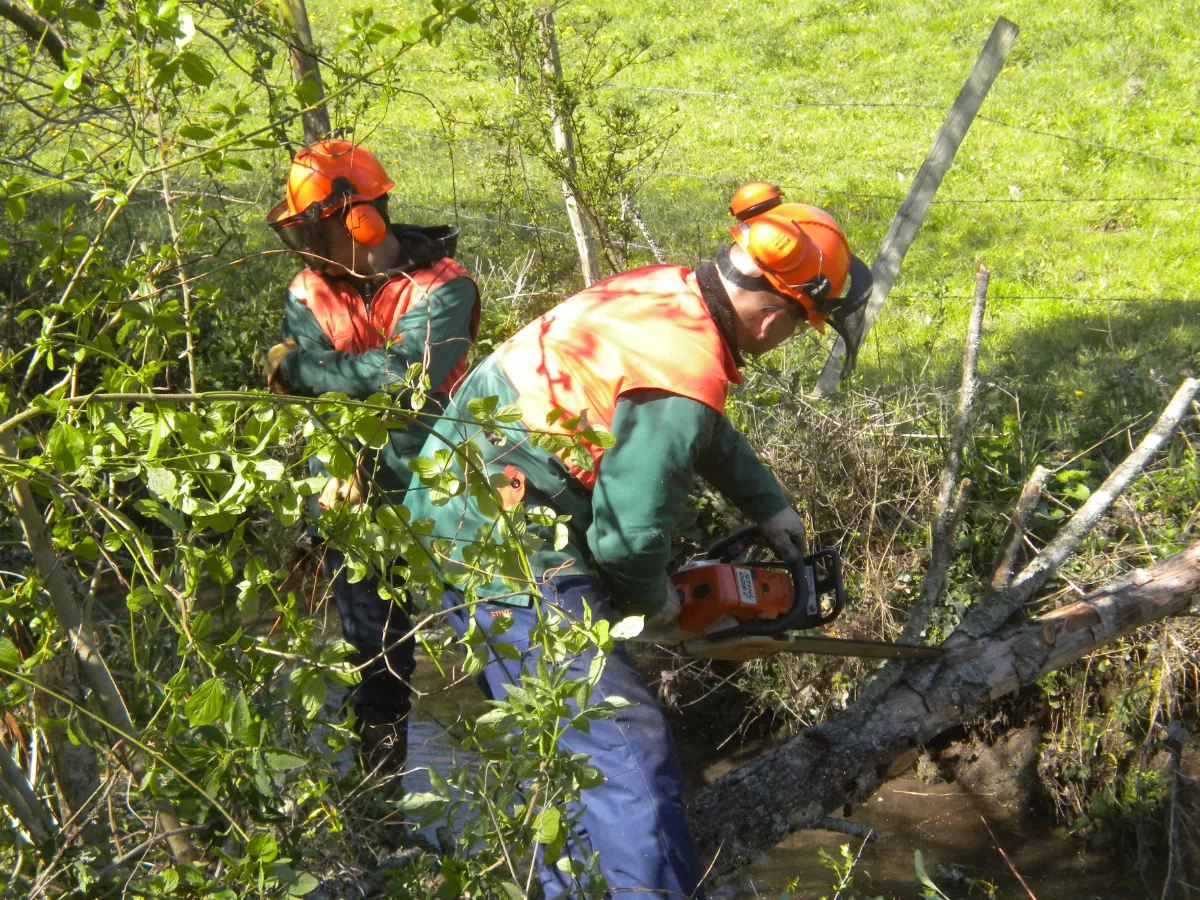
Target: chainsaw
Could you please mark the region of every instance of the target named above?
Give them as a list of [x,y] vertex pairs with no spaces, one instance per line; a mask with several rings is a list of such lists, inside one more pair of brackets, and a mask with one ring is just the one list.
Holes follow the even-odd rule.
[[664,632],[645,632],[637,639],[649,642],[676,645],[688,656],[722,660],[747,660],[782,652],[891,659],[930,659],[942,655],[939,648],[808,635],[799,632],[828,625],[835,620],[847,604],[838,549],[827,548],[792,562],[772,561],[737,563],[760,535],[757,526],[749,526],[713,544],[701,559],[681,567],[670,576],[681,602],[677,628]]

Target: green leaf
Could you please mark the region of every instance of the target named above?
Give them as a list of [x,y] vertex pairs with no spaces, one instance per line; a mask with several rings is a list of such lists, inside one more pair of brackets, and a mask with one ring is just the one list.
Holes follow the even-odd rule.
[[244,742],[251,723],[251,716],[247,699],[244,691],[240,691],[232,704],[227,720],[227,730],[234,739],[240,742]]
[[146,483],[150,493],[158,499],[171,504],[175,499],[178,485],[177,475],[170,470],[159,467],[148,467],[146,471]]
[[354,434],[363,445],[372,449],[382,449],[388,442],[388,431],[385,425],[376,416],[366,415],[356,421],[354,427]]
[[301,768],[308,764],[308,760],[293,754],[282,751],[266,751],[264,755],[267,766],[275,771],[289,771]]
[[14,643],[6,637],[0,635],[0,666],[10,670],[15,670],[19,669],[22,661],[18,650]]
[[296,85],[295,91],[297,97],[303,105],[308,106],[318,103],[321,99],[322,93],[320,86],[314,81],[310,80],[305,80]]
[[247,856],[262,862],[270,862],[278,857],[278,846],[274,836],[267,832],[258,832],[249,841],[247,847]]
[[268,481],[273,482],[281,480],[286,469],[282,461],[272,459],[255,460],[255,467],[264,478]]
[[199,687],[185,703],[184,712],[192,728],[210,724],[218,719],[222,714],[227,697],[224,685],[217,678],[212,678]]
[[914,851],[914,865],[917,877],[921,883],[938,897],[946,898],[946,896],[929,877],[925,869],[922,855],[920,849]]
[[135,503],[135,508],[144,515],[152,517],[161,521],[177,533],[185,532],[187,526],[182,517],[174,510],[154,501],[148,500],[140,500]]
[[127,608],[132,612],[140,611],[154,602],[154,595],[150,589],[144,585],[140,585],[132,590],[129,594],[126,601]]
[[525,900],[526,895],[519,886],[511,882],[504,882],[500,884],[506,900]]
[[205,568],[214,582],[223,585],[230,584],[234,575],[234,568],[232,562],[224,554],[214,553],[205,559]]
[[192,125],[185,125],[179,128],[179,134],[187,139],[199,141],[212,138],[216,134],[211,130],[202,126]]
[[613,640],[618,641],[628,640],[637,636],[644,630],[644,616],[628,616],[615,624],[612,628],[610,634]]
[[97,30],[101,28],[101,20],[93,7],[87,3],[83,3],[69,7],[63,11],[63,15],[67,18],[83,25],[88,29]]
[[473,24],[479,22],[479,11],[475,6],[465,3],[459,5],[454,8],[453,12],[456,17],[466,23]]
[[203,87],[207,87],[215,80],[217,73],[210,63],[192,51],[182,51],[177,59],[185,75],[194,83]]
[[436,819],[446,807],[447,801],[436,794],[428,792],[406,794],[398,800],[390,802],[404,815],[422,823],[430,823]]
[[84,432],[70,424],[64,422],[57,425],[52,431],[48,442],[50,455],[56,469],[65,474],[69,474],[78,469],[88,449],[87,438]]
[[511,643],[504,641],[497,641],[492,643],[491,647],[498,657],[516,661],[521,659],[521,652]]
[[309,714],[314,714],[323,707],[326,697],[326,685],[324,680],[320,675],[313,673],[303,681],[299,693],[299,699],[302,706]]
[[557,809],[545,808],[535,816],[533,824],[537,841],[544,844],[552,843],[558,835],[561,825],[561,814]]
[[295,896],[303,896],[319,886],[319,881],[313,876],[307,873],[299,873],[295,879],[289,883],[287,890],[290,895]]

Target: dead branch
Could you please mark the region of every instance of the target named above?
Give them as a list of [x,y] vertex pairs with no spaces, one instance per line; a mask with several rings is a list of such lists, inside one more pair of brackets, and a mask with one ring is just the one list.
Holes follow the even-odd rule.
[[985,634],[1007,619],[1032,597],[1059,568],[1073,555],[1092,528],[1109,510],[1117,498],[1157,455],[1179,426],[1200,386],[1200,379],[1190,378],[1184,381],[1153,427],[1123,462],[1108,476],[1104,482],[1072,516],[1040,554],[1023,569],[997,599],[986,607],[981,603],[965,618],[959,629],[973,636]]
[[819,725],[810,728],[713,782],[701,792],[689,808],[689,822],[703,858],[718,855],[712,873],[718,878],[750,862],[757,853],[776,844],[793,830],[812,827],[837,808],[855,809],[878,788],[897,759],[951,727],[973,717],[994,701],[1153,621],[1184,613],[1200,596],[1200,545],[1199,541],[1181,553],[1109,585],[1084,600],[1039,619],[1008,626],[977,639],[961,635],[940,659],[909,668],[874,704],[856,703]]
[[[32,43],[46,52],[62,70],[67,71],[69,67],[65,57],[67,46],[62,36],[51,23],[19,0],[0,0],[0,17],[9,21],[25,33]],[[92,84],[91,75],[84,74],[82,79],[84,83]]]
[[919,639],[941,596],[949,566],[953,559],[958,529],[964,515],[967,483],[959,485],[962,456],[969,435],[977,386],[977,365],[990,273],[982,264],[978,270],[974,291],[972,310],[964,347],[962,382],[950,441],[941,477],[930,546],[930,564],[919,596],[902,631],[901,642],[909,642]]
[[1000,548],[993,563],[993,575],[983,603],[990,605],[990,601],[1009,586],[1014,574],[1028,523],[1036,509],[1046,482],[1051,472],[1039,464],[1030,475],[1016,503]]
[[[939,515],[939,525],[932,542],[930,563],[917,600],[913,605],[912,612],[901,633],[900,642],[907,643],[919,640],[930,617],[937,605],[944,588],[949,567],[953,560],[959,529],[964,518],[971,483],[969,479],[962,479],[952,507],[946,511],[946,515]],[[941,524],[944,520],[944,531]]]

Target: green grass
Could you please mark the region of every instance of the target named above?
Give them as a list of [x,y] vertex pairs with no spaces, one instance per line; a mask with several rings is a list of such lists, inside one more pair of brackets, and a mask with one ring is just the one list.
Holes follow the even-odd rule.
[[[988,205],[935,204],[906,262],[895,294],[968,293],[973,270],[981,261],[992,267],[994,295],[1196,298],[1200,265],[1194,252],[1200,215],[1200,155],[1196,153],[1199,55],[1193,34],[1197,16],[1181,3],[1160,3],[1131,7],[1107,3],[1058,12],[1043,4],[749,3],[704,7],[655,1],[568,6],[558,17],[563,27],[594,9],[609,13],[624,34],[651,33],[660,58],[624,73],[623,83],[676,89],[737,93],[748,101],[657,92],[638,94],[648,104],[678,103],[678,132],[661,164],[663,171],[693,173],[716,181],[657,174],[638,197],[647,220],[676,260],[692,262],[722,239],[729,193],[740,180],[757,176],[788,185],[790,199],[827,204],[843,222],[856,248],[870,258],[890,221],[898,202],[833,192],[901,197],[943,119],[942,110],[899,107],[774,109],[769,105],[811,101],[951,105],[998,11],[1015,20],[1023,32],[983,108],[985,117],[1190,163],[1180,165],[1050,138],[983,120],[973,124],[937,199],[996,199]],[[450,170],[444,147],[397,130],[436,131],[428,102],[402,98],[369,130],[371,143],[399,175],[396,197],[421,206],[450,209]],[[422,49],[405,60],[405,84],[452,112],[510,86],[417,70],[460,66],[460,30],[438,50]],[[470,213],[488,210],[487,150],[466,136],[454,149],[460,209]],[[316,34],[333,33],[345,7],[316,1],[310,9]],[[1194,198],[1153,202],[1012,203],[1016,200],[1073,200],[1098,197]],[[481,249],[484,234],[465,219],[469,248]],[[542,178],[547,203],[553,208],[553,184]],[[565,214],[550,224],[565,231]]]

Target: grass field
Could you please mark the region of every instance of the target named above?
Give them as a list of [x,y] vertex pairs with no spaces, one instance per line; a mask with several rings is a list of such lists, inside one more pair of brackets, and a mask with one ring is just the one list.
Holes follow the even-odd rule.
[[[1045,411],[1048,432],[1088,441],[1152,409],[1197,362],[1200,343],[1200,56],[1196,37],[1200,13],[1186,3],[1080,3],[1061,7],[1040,3],[732,3],[701,7],[664,0],[568,5],[557,14],[568,73],[573,63],[572,27],[608,15],[607,36],[653,41],[647,61],[624,72],[611,90],[658,109],[677,108],[670,122],[678,130],[636,200],[672,261],[693,265],[723,240],[729,194],[743,179],[762,178],[785,185],[790,199],[823,204],[843,223],[856,250],[869,261],[998,14],[1022,28],[1015,49],[972,126],[905,262],[891,300],[862,356],[861,379],[875,389],[918,381],[944,386],[955,370],[975,268],[984,263],[993,271],[982,375],[1027,391],[1025,409]],[[460,129],[452,146],[445,143],[432,107],[459,116],[473,103],[486,105],[513,85],[461,73],[482,71],[465,46],[463,25],[438,49],[422,48],[403,60],[404,86],[428,98],[406,97],[361,119],[355,132],[379,152],[399,182],[394,195],[411,218],[429,222],[459,214],[467,256],[506,265],[529,247],[570,259],[571,241],[564,234],[504,228],[484,217],[568,230],[554,181],[530,167],[530,208],[496,210],[488,167],[495,153],[487,140]],[[820,346],[800,341],[778,355],[784,369],[803,368],[809,384],[824,358]],[[317,40],[332,40],[347,9],[340,4],[315,0],[309,8]],[[542,272],[543,305],[580,283]],[[394,7],[395,18],[421,13],[421,3]]]
[[[607,30],[629,39],[644,34],[653,40],[649,61],[626,71],[612,90],[660,107],[678,106],[671,123],[679,129],[637,199],[645,218],[674,261],[693,265],[722,239],[729,193],[742,179],[763,178],[785,185],[790,199],[825,204],[843,223],[857,251],[870,259],[998,13],[1022,27],[1017,44],[966,139],[902,270],[888,311],[863,359],[867,380],[924,367],[927,348],[957,347],[976,265],[993,269],[990,350],[999,362],[1045,358],[1054,370],[1080,363],[1078,391],[1103,387],[1093,356],[1139,357],[1169,383],[1194,359],[1200,309],[1200,153],[1200,55],[1196,36],[1200,13],[1184,3],[1087,3],[1059,9],[1040,3],[738,3],[706,7],[653,1],[569,5],[558,14],[565,64],[571,68],[570,25],[602,11],[613,18]],[[425,222],[458,210],[468,254],[494,255],[494,225],[468,216],[490,216],[487,142],[464,132],[448,156],[429,102],[410,97],[364,120],[358,128],[397,174],[397,198]],[[450,73],[464,68],[461,29],[437,49],[423,48],[404,61],[409,86],[452,114],[512,86]],[[565,232],[567,221],[548,178],[531,176],[547,226]],[[316,36],[334,35],[345,7],[318,0],[309,8]],[[570,249],[568,237],[542,231],[537,242]],[[508,210],[505,219],[526,223],[531,210]]]

